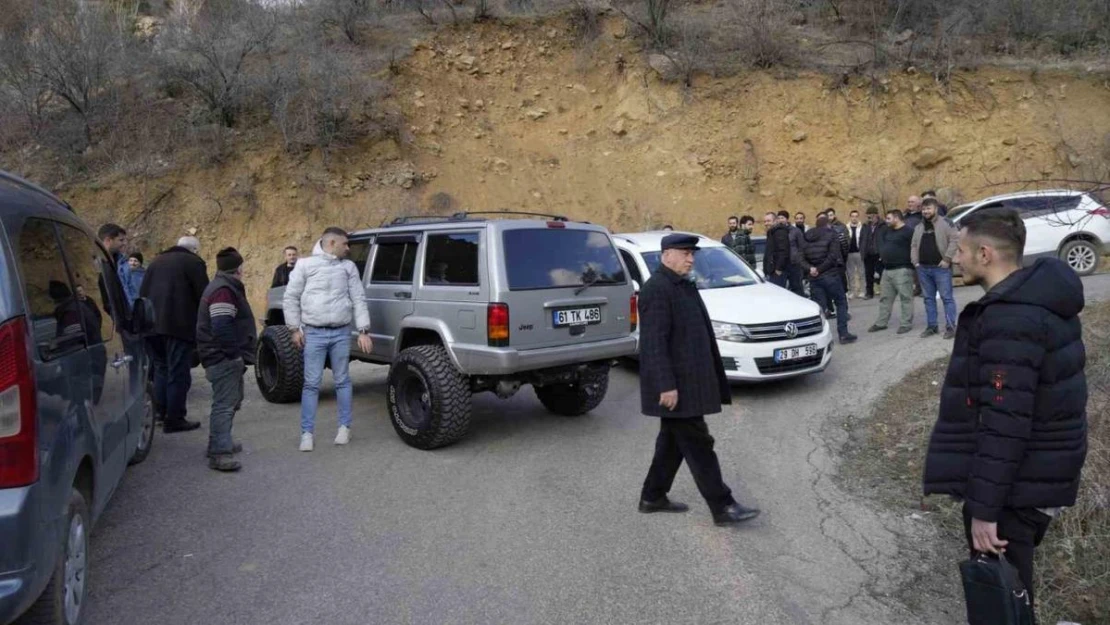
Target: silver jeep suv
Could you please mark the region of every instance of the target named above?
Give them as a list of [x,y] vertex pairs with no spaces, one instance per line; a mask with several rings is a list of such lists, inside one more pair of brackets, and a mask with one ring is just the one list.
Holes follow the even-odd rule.
[[[609,369],[616,359],[635,353],[636,301],[631,283],[606,228],[551,215],[541,219],[506,218],[519,213],[458,213],[449,217],[402,217],[383,227],[350,234],[350,257],[362,274],[372,326],[373,353],[360,352],[352,336],[352,359],[391,365],[387,393],[388,411],[396,432],[407,444],[422,449],[440,448],[464,437],[470,426],[472,393],[490,391],[505,399],[513,396],[523,384],[532,384],[540,401],[553,413],[568,416],[582,415],[599,405],[607,391]],[[257,383],[266,400],[278,403],[299,401],[303,382],[303,359],[283,321],[282,300],[284,287],[269,291],[265,328],[259,340],[256,371]]]

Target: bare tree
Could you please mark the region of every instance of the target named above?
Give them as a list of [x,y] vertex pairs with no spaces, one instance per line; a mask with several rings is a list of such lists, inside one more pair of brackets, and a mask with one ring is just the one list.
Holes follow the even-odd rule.
[[277,20],[273,12],[258,6],[248,6],[235,11],[216,13],[199,12],[190,19],[188,15],[175,17],[167,26],[163,47],[160,53],[163,75],[169,81],[183,85],[200,98],[206,107],[225,126],[232,127],[244,109],[250,94],[250,62],[266,51],[277,31]]
[[45,0],[35,6],[35,36],[30,38],[29,52],[34,60],[39,77],[53,94],[65,102],[81,119],[86,143],[93,141],[93,119],[98,106],[109,101],[116,93],[112,83],[116,78],[124,46],[124,36],[109,10],[96,5],[63,0]]
[[338,28],[352,44],[359,45],[363,43],[363,30],[366,25],[376,20],[378,12],[377,8],[378,4],[377,0],[322,0],[319,6],[321,25],[331,28]]
[[0,40],[0,98],[24,117],[33,136],[38,137],[45,124],[47,108],[54,96],[49,84],[31,56],[29,43],[30,33],[23,29],[16,32],[6,32]]
[[643,16],[640,10],[633,9],[629,10],[619,6],[617,8],[627,19],[641,28],[650,38],[654,47],[662,48],[666,46],[669,33],[668,19],[675,0],[641,0]]

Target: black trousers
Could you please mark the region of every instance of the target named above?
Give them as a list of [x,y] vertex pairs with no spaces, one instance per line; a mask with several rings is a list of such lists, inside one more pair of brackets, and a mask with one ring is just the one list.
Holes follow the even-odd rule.
[[735,502],[728,486],[723,482],[719,462],[714,450],[714,440],[703,417],[689,418],[662,418],[653,460],[643,486],[641,498],[646,501],[656,501],[666,496],[683,461],[687,463],[698,489],[713,513],[717,513]]
[[869,297],[874,297],[875,293],[874,289],[876,282],[875,276],[878,272],[881,276],[882,270],[882,264],[878,255],[864,257],[865,286],[866,288],[865,294]]
[[811,297],[823,310],[837,309],[837,318],[838,336],[843,337],[849,334],[848,327],[848,307],[845,291],[840,276],[826,274],[810,279]]
[[[1031,604],[1035,606],[1033,592],[1033,580],[1034,550],[1042,541],[1052,518],[1034,508],[1018,509],[1003,508],[999,517],[997,535],[1003,540],[1009,541],[1005,551],[1005,557],[1018,571],[1020,579],[1029,592]],[[971,537],[971,515],[965,503],[963,510],[965,533],[972,557],[975,553]]]

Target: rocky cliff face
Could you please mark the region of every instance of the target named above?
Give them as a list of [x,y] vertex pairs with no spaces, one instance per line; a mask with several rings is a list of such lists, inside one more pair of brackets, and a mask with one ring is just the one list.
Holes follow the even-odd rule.
[[937,187],[948,204],[1023,187],[1038,179],[1110,179],[1110,83],[1103,77],[988,69],[957,75],[947,86],[912,72],[876,79],[833,79],[824,75],[750,73],[728,78],[698,77],[690,89],[662,79],[674,68],[642,56],[618,22],[612,21],[598,40],[582,45],[574,42],[563,22],[509,25],[486,24],[442,33],[418,45],[395,79],[391,103],[406,119],[399,139],[355,146],[324,161],[284,154],[277,139],[240,145],[221,166],[169,168],[154,176],[100,179],[60,191],[91,223],[112,219],[130,228],[147,256],[189,231],[197,233],[211,262],[219,246],[234,245],[245,253],[251,298],[260,308],[270,275],[287,243],[307,250],[323,227],[337,224],[350,229],[373,226],[400,213],[508,209],[558,213],[603,224],[616,231],[640,230],[670,223],[679,228],[719,235],[727,216],[783,209],[810,213],[831,206],[843,211],[869,201],[901,207],[906,195]]

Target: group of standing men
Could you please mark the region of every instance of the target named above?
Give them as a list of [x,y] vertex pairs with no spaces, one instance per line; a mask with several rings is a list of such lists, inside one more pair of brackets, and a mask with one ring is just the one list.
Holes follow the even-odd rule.
[[[894,208],[881,217],[877,206],[866,207],[866,221],[861,221],[860,210],[851,210],[848,223],[841,222],[832,208],[819,213],[814,227],[807,226],[805,213],[795,213],[793,225],[788,211],[768,212],[763,219],[766,241],[762,264],[763,274],[771,282],[805,297],[808,282],[810,297],[820,304],[828,317],[837,319],[839,340],[845,344],[858,340],[847,327],[850,318],[848,299],[874,299],[876,283],[881,287],[879,316],[868,332],[878,332],[887,329],[896,299],[901,303],[900,335],[911,331],[913,324],[913,296],[924,295],[927,322],[923,337],[940,334],[937,303],[938,294],[943,303],[945,339],[953,339],[957,320],[953,286],[952,262],[958,239],[958,229],[945,217],[947,209],[931,190],[922,195],[909,197],[905,212]],[[756,248],[752,238],[755,221],[750,215],[728,218],[729,229],[721,241],[754,267],[757,263]]]
[[[192,369],[202,365],[212,390],[207,456],[210,469],[227,472],[239,471],[242,465],[236,456],[243,446],[231,436],[234,416],[243,402],[245,369],[254,363],[257,338],[256,321],[242,282],[244,258],[233,246],[222,249],[216,255],[217,270],[210,280],[197,237],[182,236],[175,245],[158,254],[144,270],[140,254],[123,255],[128,245],[127,230],[115,224],[104,224],[97,233],[112,259],[130,305],[142,298],[151,304],[155,313],[152,332],[145,338],[151,363],[155,420],[162,423],[165,434],[198,430],[200,422],[187,419],[187,398],[192,385]],[[349,326],[357,319],[360,348],[370,351],[369,318],[354,264],[345,259],[349,249],[345,231],[328,227],[310,258],[298,263],[298,249],[291,246],[283,250],[284,262],[273,271],[272,287],[286,286],[285,313],[294,333],[293,341],[305,351],[305,381],[302,397],[302,451],[311,451],[316,405],[326,359],[330,359],[339,399],[340,426],[335,443],[344,446],[350,439],[351,389],[348,371],[350,340]]]

